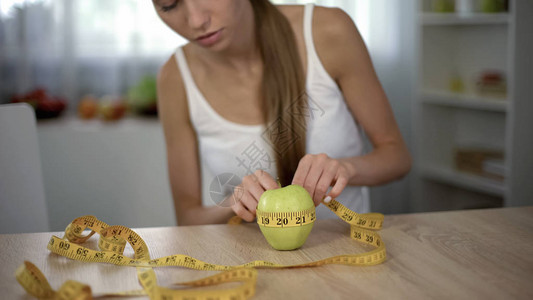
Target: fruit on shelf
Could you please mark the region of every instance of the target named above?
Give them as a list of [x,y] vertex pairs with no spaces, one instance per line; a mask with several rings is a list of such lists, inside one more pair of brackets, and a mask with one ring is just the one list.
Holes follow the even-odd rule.
[[105,121],[116,121],[122,119],[126,113],[127,107],[124,101],[119,99],[115,99],[115,100],[110,97],[105,97],[100,100],[98,109],[100,117]]
[[[277,189],[265,191],[260,198],[257,208],[258,212],[270,213],[283,212],[297,212],[315,208],[314,202],[306,189],[298,185],[290,185],[285,187]],[[302,246],[305,242],[313,227],[314,222],[300,226],[290,227],[270,227],[260,226],[260,229],[269,244],[276,250],[293,250]]]
[[432,0],[432,8],[434,12],[441,13],[447,13],[454,12],[455,10],[455,1],[453,0]]
[[135,112],[146,115],[157,115],[157,103],[156,82],[156,78],[153,76],[145,76],[133,87],[128,91],[127,98],[127,102],[128,106],[132,108]]
[[91,95],[87,95],[81,99],[78,105],[78,116],[82,119],[88,120],[91,119],[95,118],[97,115],[99,106],[97,98]]
[[45,89],[41,88],[37,88],[30,92],[25,94],[12,96],[11,101],[13,103],[20,103],[22,102],[30,104],[34,109],[36,114],[36,119],[41,119],[54,118],[60,116],[62,112],[67,108],[67,102],[62,98],[56,97],[52,97],[47,93]]
[[480,73],[478,79],[476,83],[477,91],[480,95],[488,96],[505,98],[507,94],[507,85],[504,71],[492,70],[488,70]]

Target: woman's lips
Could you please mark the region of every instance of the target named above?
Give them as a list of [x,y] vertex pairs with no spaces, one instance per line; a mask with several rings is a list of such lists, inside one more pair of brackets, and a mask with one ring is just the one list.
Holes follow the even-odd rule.
[[208,47],[216,43],[220,40],[222,28],[220,30],[204,35],[196,39],[197,42],[206,47]]

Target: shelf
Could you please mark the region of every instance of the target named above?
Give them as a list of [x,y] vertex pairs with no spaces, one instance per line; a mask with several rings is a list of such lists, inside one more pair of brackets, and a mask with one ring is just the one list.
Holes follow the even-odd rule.
[[38,130],[43,130],[52,132],[62,130],[69,130],[75,132],[126,132],[149,129],[147,130],[160,130],[161,125],[159,119],[155,117],[145,117],[133,115],[128,115],[119,120],[113,121],[105,121],[98,118],[90,120],[83,120],[79,118],[72,112],[67,111],[64,116],[53,119],[43,119],[37,121]]
[[508,108],[509,104],[508,100],[504,99],[483,97],[471,94],[462,94],[444,91],[432,90],[424,90],[420,92],[422,102],[428,104],[462,108],[484,110],[498,112],[506,112]]
[[468,14],[454,13],[432,13],[426,12],[421,15],[420,20],[422,25],[487,25],[504,24],[508,24],[510,19],[509,13],[472,13]]
[[420,173],[424,178],[458,187],[475,191],[495,196],[499,196],[503,197],[505,192],[505,186],[504,182],[499,181],[463,172],[458,171],[449,167],[439,166],[427,166],[422,168]]
[[[472,203],[501,202],[504,206],[533,205],[533,198],[524,195],[533,195],[533,184],[527,184],[533,165],[531,152],[523,149],[533,149],[533,136],[530,130],[533,126],[533,101],[528,97],[533,91],[531,79],[533,44],[531,37],[533,1],[508,0],[508,11],[499,13],[437,13],[433,11],[436,3],[432,0],[417,0],[419,12],[416,17],[417,52],[413,56],[416,63],[417,80],[414,85],[416,98],[413,103],[413,123],[416,173],[412,209],[421,211],[433,209],[455,209],[468,206]],[[506,158],[504,180],[457,170],[454,164],[457,146],[479,145],[502,150]],[[502,72],[507,79],[507,95],[479,92],[477,82],[483,77],[483,73],[492,70]],[[463,80],[464,91],[454,92],[449,88],[456,78]]]

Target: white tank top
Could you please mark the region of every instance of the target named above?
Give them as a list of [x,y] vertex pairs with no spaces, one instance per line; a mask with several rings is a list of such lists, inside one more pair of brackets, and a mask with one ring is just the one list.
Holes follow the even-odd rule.
[[[264,169],[276,179],[277,175],[274,152],[267,135],[268,125],[244,125],[227,120],[216,112],[206,100],[194,81],[181,46],[175,53],[176,60],[185,85],[191,122],[197,134],[202,178],[202,205],[215,205],[220,198],[231,193],[233,184],[240,183],[240,179],[258,169]],[[339,158],[362,155],[365,151],[361,132],[346,104],[342,92],[323,66],[316,52],[312,37],[312,21],[313,5],[308,3],[305,7],[304,18],[304,34],[307,56],[306,90],[308,98],[309,112],[307,119],[306,152],[312,154],[324,153],[333,158]],[[347,186],[337,200],[349,208],[360,213],[370,212],[368,187]],[[317,218],[334,218],[336,217],[325,205],[318,205],[317,210]]]

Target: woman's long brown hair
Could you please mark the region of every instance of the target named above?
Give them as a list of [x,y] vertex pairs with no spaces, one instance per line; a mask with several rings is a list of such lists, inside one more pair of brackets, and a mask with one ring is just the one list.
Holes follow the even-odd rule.
[[291,183],[299,161],[305,154],[306,148],[306,129],[307,99],[305,91],[305,78],[293,30],[287,18],[268,0],[250,0],[254,11],[256,32],[264,65],[261,92],[264,117],[267,129],[262,137],[268,139],[275,150],[277,171],[281,185],[285,186]]

